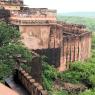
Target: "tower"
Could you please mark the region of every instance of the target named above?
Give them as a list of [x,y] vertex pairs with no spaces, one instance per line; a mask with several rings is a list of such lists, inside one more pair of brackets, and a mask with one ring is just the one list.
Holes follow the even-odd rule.
[[41,49],[48,48],[49,35],[50,33],[51,24],[55,24],[56,22],[56,11],[54,10],[49,10],[45,8],[32,8],[32,9],[24,11],[23,9],[23,11],[19,11],[14,14],[10,17],[10,20],[12,24],[20,26],[19,27],[19,29],[22,34],[22,38],[23,38],[22,40],[26,46],[30,49]]

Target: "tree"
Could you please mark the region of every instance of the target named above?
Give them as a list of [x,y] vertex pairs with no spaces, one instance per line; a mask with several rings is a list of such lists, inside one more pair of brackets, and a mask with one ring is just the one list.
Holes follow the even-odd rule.
[[15,30],[17,29],[9,25],[4,22],[0,22],[0,47],[7,45],[11,43],[17,43],[19,41],[20,37],[20,32],[17,30]]
[[19,39],[20,39],[20,32],[15,28],[9,25],[4,22],[0,22],[0,81],[4,80],[4,78],[5,78],[11,74],[13,69],[14,69],[16,62],[14,59],[14,55],[19,54],[21,54],[21,58],[26,59],[24,60],[30,61],[32,58],[31,52],[26,48],[23,46]]

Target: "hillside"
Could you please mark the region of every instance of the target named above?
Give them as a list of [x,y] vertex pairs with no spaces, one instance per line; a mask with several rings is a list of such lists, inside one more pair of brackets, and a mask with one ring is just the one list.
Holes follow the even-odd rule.
[[64,16],[58,15],[57,19],[60,20],[64,21],[65,22],[69,23],[82,24],[86,25],[89,30],[93,32],[94,30],[95,32],[95,18],[92,18],[82,17],[68,16]]
[[62,13],[59,15],[68,16],[73,16],[86,17],[91,17],[95,18],[95,12],[69,12],[67,13]]

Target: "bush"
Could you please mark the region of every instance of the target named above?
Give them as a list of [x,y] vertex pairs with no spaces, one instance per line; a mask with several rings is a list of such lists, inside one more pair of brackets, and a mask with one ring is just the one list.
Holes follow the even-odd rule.
[[93,88],[94,86],[95,88],[95,75],[91,75],[90,77],[89,75],[89,81]]
[[10,43],[17,43],[19,41],[20,37],[20,32],[17,30],[15,30],[17,29],[9,25],[4,22],[0,22],[0,47],[7,45]]
[[49,95],[69,95],[68,92],[63,90],[57,91],[53,90],[55,91],[49,92]]
[[[22,58],[27,60],[30,61],[32,57],[31,52],[26,48],[21,45],[15,44],[12,44],[5,46],[1,48],[0,49],[0,59],[2,60],[7,59],[12,59],[14,55],[15,56],[17,54],[21,54]],[[2,55],[3,55],[3,56],[2,57]],[[10,58],[10,57],[11,57],[12,58]]]
[[16,60],[14,60],[14,56],[17,54],[21,54],[22,58],[23,59],[29,61],[30,61],[32,57],[30,52],[29,51],[29,50],[22,46],[22,42],[21,44],[19,40],[20,38],[20,32],[16,30],[17,29],[9,25],[4,22],[0,22],[0,81],[4,81],[4,79],[10,75],[11,75],[12,72],[15,67]]
[[91,90],[87,90],[85,91],[80,93],[79,95],[95,95],[95,91]]
[[43,64],[43,74],[49,79],[56,79],[58,75],[58,73],[56,69],[55,70],[54,66],[50,66],[49,64]]
[[52,66],[48,65],[50,64],[44,63],[43,62],[42,69],[42,74],[43,84],[44,88],[48,90],[52,90],[53,86],[53,81],[57,78],[58,74],[57,70]]
[[4,82],[4,79],[8,77],[12,72],[12,69],[10,65],[4,64],[0,64],[0,82]]
[[65,82],[75,83],[79,83],[81,79],[81,72],[71,71],[67,71],[63,73],[58,74],[60,75],[59,76],[61,79],[62,80]]
[[51,91],[53,87],[53,81],[50,79],[49,79],[43,75],[42,74],[43,85],[44,89],[49,90],[47,91]]

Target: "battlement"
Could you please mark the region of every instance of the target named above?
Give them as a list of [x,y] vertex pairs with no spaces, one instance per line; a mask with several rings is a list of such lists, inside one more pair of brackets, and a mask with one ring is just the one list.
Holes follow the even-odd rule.
[[55,10],[53,10],[45,8],[32,8],[26,7],[23,5],[23,1],[21,0],[9,0],[11,1],[7,0],[1,0],[0,3],[1,8],[7,10],[11,11],[10,12],[10,15],[9,20],[12,24],[19,25],[32,25],[35,24],[33,25],[38,24],[42,23],[40,24],[44,23],[42,24],[47,24],[47,22],[55,22],[56,21],[56,17],[57,11]]
[[25,10],[15,12],[13,11],[12,10],[10,20],[12,24],[21,25],[26,25],[41,24],[47,24],[47,22],[53,23],[56,22],[56,11],[54,10],[50,10],[46,8],[32,8],[27,10],[23,11]]
[[20,5],[18,6],[23,5],[23,1],[21,0],[8,0],[10,1],[6,0],[1,0],[0,3],[0,5]]

